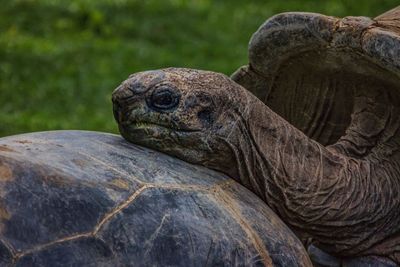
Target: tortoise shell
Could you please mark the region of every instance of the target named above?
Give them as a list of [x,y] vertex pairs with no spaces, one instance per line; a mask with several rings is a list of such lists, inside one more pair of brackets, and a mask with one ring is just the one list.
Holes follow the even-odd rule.
[[0,266],[272,266],[312,266],[301,243],[291,231],[264,203],[249,191],[224,175],[199,166],[195,166],[157,152],[128,143],[120,136],[102,133],[79,131],[53,131],[0,138]]
[[[354,115],[369,105],[362,97],[367,98],[373,103],[372,113],[377,113],[378,120],[383,120],[379,116],[384,108],[376,105],[400,106],[399,88],[400,74],[400,6],[373,19],[366,17],[351,17],[339,18],[315,13],[291,12],[276,15],[266,21],[253,35],[249,43],[249,64],[240,68],[232,75],[232,79],[250,91],[276,112],[311,138],[325,145],[331,145],[350,132],[359,131],[360,118]],[[376,125],[377,130],[381,131],[386,126]],[[375,133],[368,133],[368,129],[360,129],[366,135]],[[360,126],[378,123],[369,121]]]

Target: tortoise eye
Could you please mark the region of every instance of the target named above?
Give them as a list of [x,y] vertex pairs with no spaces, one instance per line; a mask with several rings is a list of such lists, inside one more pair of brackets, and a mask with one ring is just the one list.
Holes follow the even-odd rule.
[[150,106],[156,109],[161,110],[166,110],[171,109],[177,106],[179,102],[179,98],[180,98],[179,94],[173,90],[167,87],[168,88],[164,87],[160,88],[157,88],[152,94],[150,98]]

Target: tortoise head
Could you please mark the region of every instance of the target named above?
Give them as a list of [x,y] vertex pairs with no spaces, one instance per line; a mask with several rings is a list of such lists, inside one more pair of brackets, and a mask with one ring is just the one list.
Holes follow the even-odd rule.
[[141,145],[169,154],[193,163],[199,164],[226,172],[226,169],[232,169],[232,166],[226,166],[233,158],[228,143],[224,142],[234,130],[236,120],[230,119],[232,109],[241,110],[242,114],[246,108],[245,100],[247,96],[244,89],[223,74],[206,71],[178,68],[169,68],[164,70],[147,71],[133,74],[118,87],[113,93],[114,115],[119,127],[122,136],[129,141]]

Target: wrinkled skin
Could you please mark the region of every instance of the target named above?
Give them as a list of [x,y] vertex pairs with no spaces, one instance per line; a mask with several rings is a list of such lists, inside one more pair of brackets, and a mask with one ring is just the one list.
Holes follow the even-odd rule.
[[[241,112],[227,108],[237,103],[239,95],[232,94],[228,96],[220,88],[225,88],[222,84],[229,84],[229,78],[220,74],[214,75],[210,72],[201,72],[189,70],[178,70],[170,69],[170,71],[152,71],[140,73],[133,75],[119,87],[115,91],[113,96],[115,117],[118,122],[121,134],[128,140],[175,156],[190,162],[203,165],[220,171],[227,172],[233,177],[238,177],[236,170],[231,170],[234,157],[230,151],[230,145],[226,139],[235,126],[235,116]],[[152,102],[158,92],[162,101],[163,92],[169,92],[174,100],[170,105],[162,106]],[[241,94],[237,84],[231,84],[231,90]],[[225,122],[232,121],[231,125]]]
[[[308,137],[275,113],[253,95],[224,75],[211,72],[186,69],[171,68],[163,70],[143,72],[132,75],[113,92],[114,113],[122,135],[128,140],[166,153],[187,161],[224,172],[254,192],[279,214],[302,239],[312,238],[314,243],[325,250],[339,256],[374,255],[388,257],[396,262],[400,262],[398,233],[400,229],[400,201],[397,195],[400,188],[399,170],[400,155],[394,144],[398,144],[394,138],[382,140],[370,154],[362,158],[350,157],[331,147],[325,147]],[[399,128],[398,116],[389,116],[387,123],[390,132],[397,132]],[[393,148],[389,154],[386,148],[390,142]]]

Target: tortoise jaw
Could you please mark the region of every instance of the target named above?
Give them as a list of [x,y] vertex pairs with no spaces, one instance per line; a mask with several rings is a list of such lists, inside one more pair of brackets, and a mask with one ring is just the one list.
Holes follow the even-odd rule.
[[195,129],[183,128],[175,127],[171,125],[165,123],[148,121],[143,119],[139,120],[131,118],[131,119],[126,120],[119,124],[119,128],[122,136],[131,142],[140,144],[145,143],[150,140],[159,140],[168,139],[175,140],[179,135],[183,135],[193,133],[201,132],[201,129]]
[[136,108],[128,110],[118,109],[117,113],[117,117],[119,117],[119,121],[116,117],[118,124],[124,127],[134,130],[145,129],[149,129],[156,128],[157,130],[173,132],[198,132],[203,130],[198,127],[191,127],[187,126],[175,121],[171,121],[168,117],[159,116],[155,116],[147,111],[140,108]]
[[189,133],[192,132],[199,132],[202,130],[200,129],[194,129],[178,127],[173,127],[173,126],[160,123],[155,123],[147,121],[141,120],[130,120],[132,121],[127,121],[120,124],[123,126],[128,127],[132,130],[143,130],[154,129],[166,131],[181,132]]

